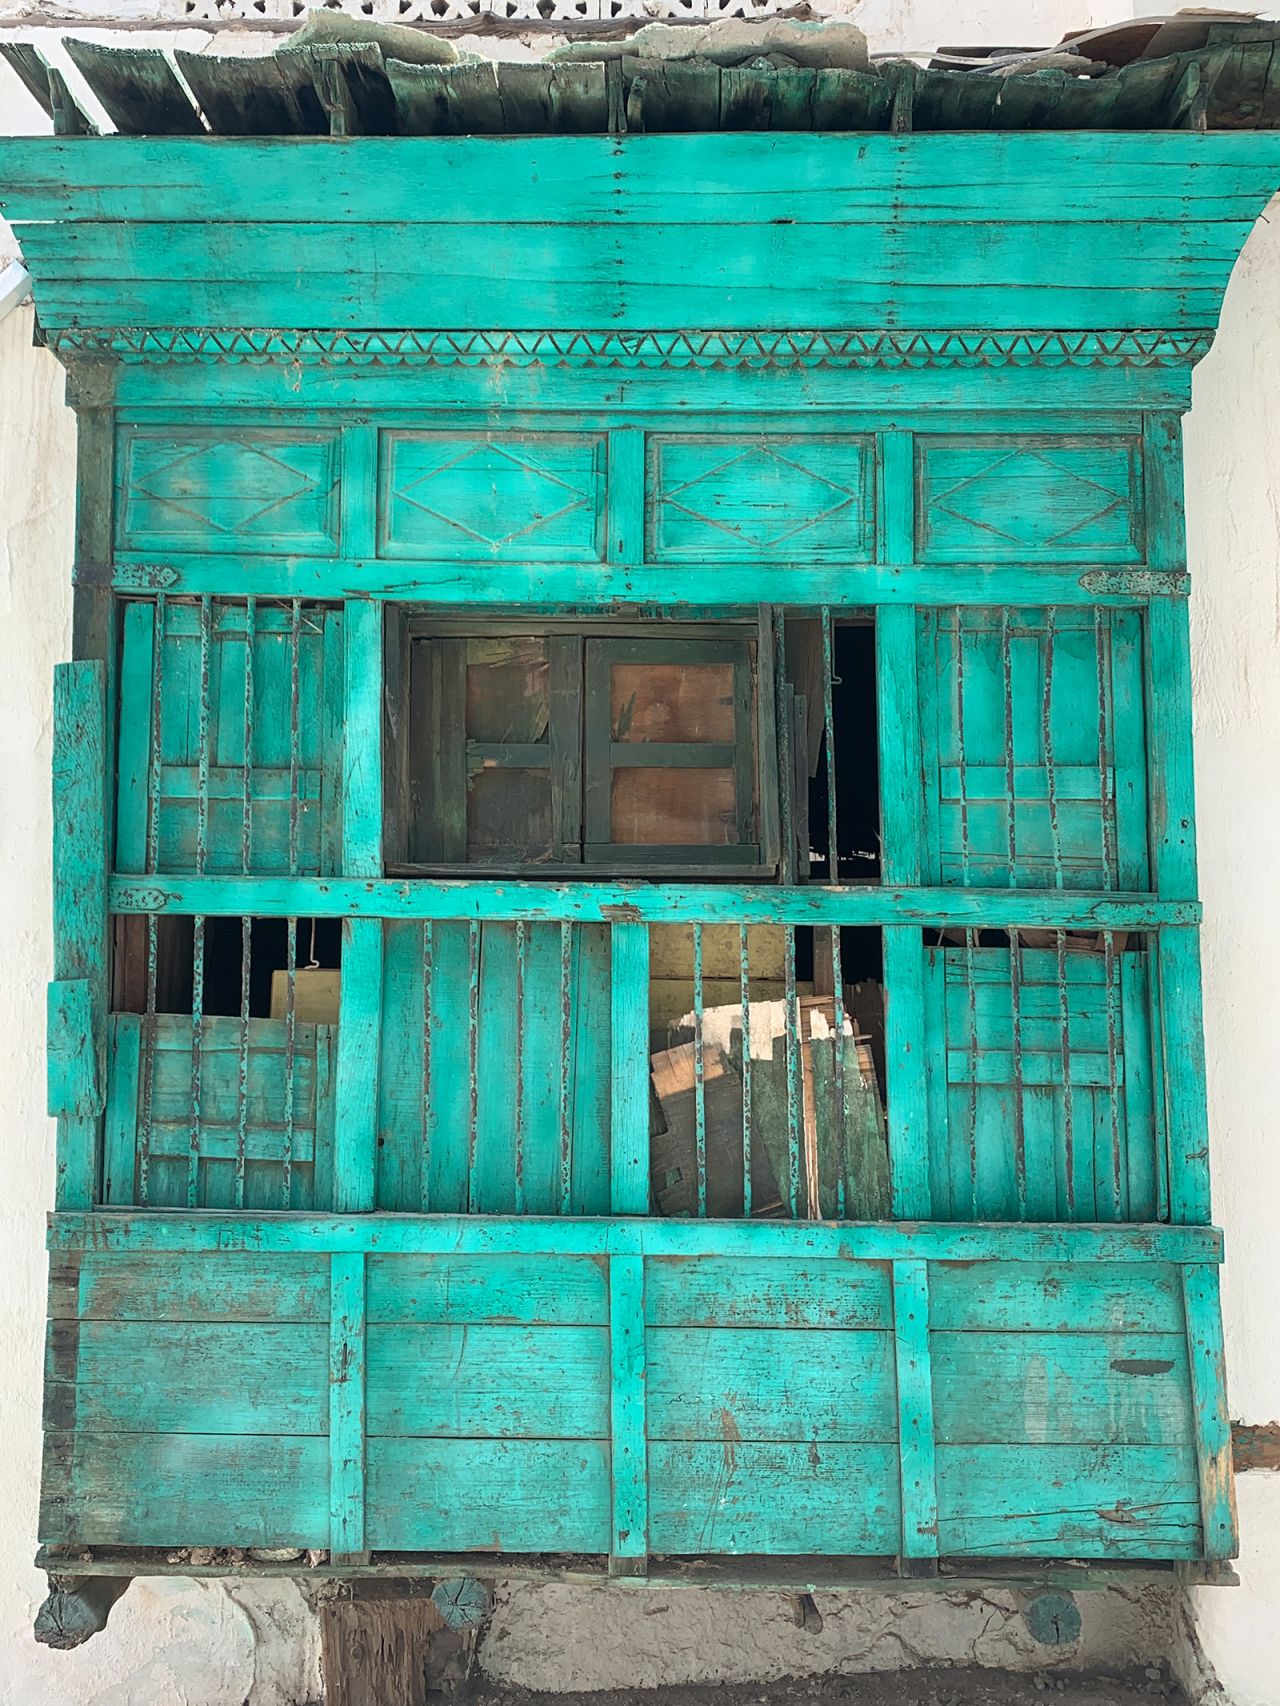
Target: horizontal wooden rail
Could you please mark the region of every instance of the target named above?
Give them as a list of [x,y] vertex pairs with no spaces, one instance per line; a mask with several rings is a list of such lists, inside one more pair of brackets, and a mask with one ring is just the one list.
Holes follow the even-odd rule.
[[121,595],[230,596],[249,581],[261,598],[364,599],[540,609],[565,606],[612,609],[619,603],[654,603],[689,614],[703,610],[717,614],[766,602],[854,609],[872,605],[1029,605],[1132,606],[1153,598],[1186,598],[1191,584],[1185,571],[1106,563],[1034,566],[972,564],[975,573],[958,574],[953,563],[764,564],[754,561],[700,563],[693,577],[685,564],[519,561],[436,562],[428,559],[215,555],[119,551],[111,571],[92,564],[76,565],[76,585],[108,584]]
[[120,1250],[189,1253],[243,1250],[316,1253],[706,1256],[864,1260],[1007,1261],[1112,1261],[1221,1262],[1223,1241],[1218,1228],[1158,1225],[958,1224],[915,1222],[834,1225],[820,1222],[675,1220],[640,1216],[625,1218],[562,1218],[376,1214],[348,1216],[166,1212],[143,1214],[107,1211],[98,1213],[63,1212],[50,1217],[48,1242],[51,1250]]
[[109,887],[109,907],[115,913],[172,913],[211,916],[383,917],[462,920],[633,923],[679,922],[867,926],[915,923],[940,927],[1082,929],[1142,929],[1199,923],[1202,907],[1193,900],[1162,901],[1145,894],[886,886],[798,887],[620,882],[557,884],[519,881],[217,877],[141,878],[115,876]]

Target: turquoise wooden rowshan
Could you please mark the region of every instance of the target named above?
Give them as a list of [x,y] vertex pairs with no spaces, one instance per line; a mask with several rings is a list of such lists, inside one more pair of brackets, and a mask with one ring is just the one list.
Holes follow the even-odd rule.
[[[156,1571],[175,1547],[218,1548],[209,1570],[265,1570],[250,1548],[313,1548],[328,1573],[600,1572],[663,1583],[685,1579],[845,1586],[915,1576],[1071,1583],[1137,1567],[1221,1580],[1237,1545],[1205,1121],[1179,424],[1235,258],[1280,176],[1280,138],[1183,130],[990,134],[783,133],[302,139],[79,137],[0,143],[2,199],[32,269],[43,337],[65,363],[80,428],[74,657],[56,679],[56,965],[50,1000],[50,1111],[58,1117],[41,1560],[84,1579]],[[670,620],[729,633],[749,666],[746,728],[703,737],[698,764],[737,779],[723,836],[753,871],[669,848],[648,870],[607,809],[631,756],[614,706],[581,711],[574,648]],[[809,1218],[803,957],[811,934],[845,955],[869,932],[883,968],[890,1219]],[[693,1141],[703,1188],[720,1083],[735,1083],[739,1185],[774,1190],[732,1219],[650,1213],[650,980],[664,926],[694,946]],[[523,733],[477,734],[464,692],[414,699],[413,633],[490,637],[505,623],[565,668],[554,713]],[[483,835],[475,779],[487,766],[554,793],[554,877],[515,860],[441,870],[414,856],[414,800],[436,787],[463,855]],[[878,882],[839,862],[810,870],[795,775],[807,736],[860,743],[878,776]],[[766,1061],[729,1025],[727,1081],[709,1042],[712,1009],[764,1002],[748,926],[779,925],[777,1129],[766,1145]],[[838,717],[843,622],[874,623],[875,735]],[[435,780],[413,769],[413,730],[437,730]],[[316,996],[312,926],[341,994]],[[807,697],[794,654],[803,635],[821,636]],[[680,736],[660,756],[675,798]]]

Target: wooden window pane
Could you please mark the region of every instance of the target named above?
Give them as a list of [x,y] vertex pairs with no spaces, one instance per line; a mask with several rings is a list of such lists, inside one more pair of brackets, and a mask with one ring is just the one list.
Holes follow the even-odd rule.
[[552,811],[550,774],[548,770],[494,767],[477,770],[469,779],[467,798],[467,854],[474,863],[501,859],[531,861],[550,859],[552,852]]
[[466,736],[470,740],[488,743],[538,743],[547,740],[550,709],[548,649],[546,639],[535,636],[473,637],[466,642]]
[[738,842],[735,779],[732,768],[699,768],[659,769],[630,767],[613,772],[611,805],[611,841],[622,846],[724,846]]
[[680,663],[616,662],[611,671],[611,716],[613,740],[621,742],[704,742],[733,743],[735,736],[734,669],[731,663],[709,665]]

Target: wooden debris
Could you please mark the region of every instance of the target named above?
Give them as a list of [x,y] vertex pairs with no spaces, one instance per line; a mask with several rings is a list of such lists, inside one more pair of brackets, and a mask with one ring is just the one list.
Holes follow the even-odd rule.
[[50,1592],[36,1614],[34,1633],[37,1643],[59,1650],[70,1650],[81,1645],[105,1627],[112,1607],[130,1585],[131,1577],[99,1576],[51,1576],[49,1580]]

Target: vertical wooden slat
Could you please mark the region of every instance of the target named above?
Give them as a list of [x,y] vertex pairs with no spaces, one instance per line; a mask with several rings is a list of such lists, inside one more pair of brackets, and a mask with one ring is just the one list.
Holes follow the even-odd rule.
[[[1008,931],[1009,945],[1012,1060],[1013,1070],[1013,1136],[1015,1185],[1020,1219],[1027,1219],[1028,1195],[1025,1090],[1024,1083],[1021,943],[1018,930],[1012,928]],[[973,1076],[978,1077],[976,1053],[972,1064]]]
[[1211,1218],[1209,1156],[1199,940],[1196,926],[1165,926],[1157,932],[1158,996],[1160,1050],[1163,1068],[1164,1123],[1169,1145],[1169,1214],[1174,1224],[1208,1224]]
[[382,836],[382,684],[383,680],[382,607],[375,602],[349,601],[345,608],[345,713],[343,783],[343,869],[346,876],[379,876],[383,867]]
[[568,921],[560,924],[560,973],[558,993],[559,1050],[557,1096],[560,1167],[560,1213],[567,1216],[571,1211],[573,1175],[572,1163],[573,1137],[571,1090],[571,1049],[573,1034],[572,973],[573,927]]
[[1218,1268],[1208,1263],[1183,1266],[1182,1274],[1203,1531],[1203,1556],[1211,1560],[1236,1556],[1237,1538],[1231,1431],[1227,1399]]
[[[784,931],[785,1064],[786,1082],[787,1155],[786,1202],[791,1219],[800,1216],[801,1155],[803,1135],[803,1064],[801,1052],[800,1013],[796,974],[795,925],[785,924]],[[809,1191],[811,1199],[815,1181],[809,1180]]]
[[376,918],[344,919],[335,1094],[334,1209],[337,1213],[370,1211],[375,1207],[379,1062],[383,969],[383,922]]
[[74,1086],[67,1082],[68,1063],[63,1064],[61,1097],[85,1112],[61,1115],[58,1122],[56,1203],[59,1208],[91,1208],[97,1191],[98,1142],[103,1086],[106,1080],[107,878],[107,827],[103,778],[106,766],[105,665],[96,659],[58,665],[54,672],[53,723],[54,868],[58,875],[54,896],[54,973],[58,981],[85,980],[88,985],[89,1034],[84,1037],[78,1073],[71,1067]]
[[431,1104],[434,979],[434,923],[428,918],[422,924],[422,1129],[420,1162],[419,1206],[422,1212],[429,1212],[432,1205],[431,1180],[432,1114]]
[[1147,687],[1149,762],[1149,808],[1151,820],[1152,886],[1161,899],[1190,899],[1196,896],[1196,864],[1194,834],[1194,774],[1192,742],[1190,640],[1186,600],[1159,598],[1150,601],[1147,608]]
[[606,560],[612,563],[639,563],[645,559],[645,431],[638,426],[614,429],[608,436],[607,523]]
[[1016,799],[1017,792],[1014,727],[1014,695],[1010,611],[1008,605],[1000,608],[1000,633],[999,642],[1002,690],[1003,732],[1003,748],[1005,771],[1005,800],[1009,882],[1011,888],[1018,886],[1018,865]]
[[199,1202],[200,1168],[203,1114],[203,1046],[205,979],[205,917],[197,914],[193,920],[193,953],[191,1018],[190,1125],[188,1152],[186,1195],[187,1208],[194,1209]]
[[134,1200],[138,1132],[141,1059],[141,1016],[133,1013],[114,1014],[110,1022],[110,1050],[107,1105],[104,1125],[102,1202],[109,1207],[133,1206]]
[[[1055,931],[1055,964],[1060,1032],[1060,1054],[1063,1083],[1063,1185],[1067,1220],[1074,1221],[1078,1216],[1075,1173],[1075,1116],[1071,1061],[1070,1006],[1067,976],[1066,932],[1060,929]],[[1092,1219],[1092,1212],[1086,1212],[1084,1218]]]
[[647,1214],[649,1204],[648,1130],[649,1126],[649,1053],[648,1030],[649,940],[647,925],[636,923],[615,923],[611,935],[611,1198],[613,1214]]
[[[1057,614],[1056,607],[1050,606],[1045,610],[1044,670],[1041,712],[1041,731],[1046,781],[1051,848],[1055,889],[1064,887],[1063,855],[1057,784],[1057,769],[1052,721],[1052,696]],[[1105,775],[1100,781],[1105,790]]]
[[[372,1211],[376,1198],[376,1151],[384,941],[382,920],[374,918],[344,920],[335,1088],[334,1211]],[[382,609],[377,603],[349,600],[344,611],[345,720],[343,774],[343,869],[347,876],[377,876],[382,872]]]
[[526,1210],[526,1186],[525,1182],[526,1144],[525,1042],[526,1034],[525,991],[527,960],[527,924],[518,920],[514,925],[515,948],[515,991],[514,1014],[515,1045],[514,1066],[514,1192],[515,1212],[522,1215]]
[[479,1065],[481,1002],[482,929],[479,922],[471,920],[467,928],[468,1025],[467,1030],[467,1122],[466,1140],[467,1212],[476,1212],[479,1198]]
[[913,562],[915,553],[915,521],[916,483],[914,461],[914,434],[893,429],[880,435],[880,502],[878,507],[880,556],[883,562],[892,565],[906,565]]
[[761,860],[764,867],[782,872],[782,830],[780,812],[780,781],[784,774],[780,768],[778,742],[779,702],[776,672],[775,615],[773,606],[762,604],[757,607],[758,642],[757,651],[757,717],[761,812],[760,816]]
[[938,1538],[938,1505],[929,1322],[928,1269],[924,1260],[902,1260],[893,1262],[894,1334],[899,1421],[899,1446],[902,1530],[900,1573],[911,1578],[937,1574]]
[[703,925],[696,921],[692,927],[693,967],[695,1151],[697,1212],[701,1218],[707,1214],[707,1166],[704,1022]]
[[742,1104],[743,1216],[749,1218],[753,1212],[752,1191],[752,1068],[750,1044],[749,933],[747,925],[741,924],[739,928],[739,968],[742,1050],[741,1066]]
[[1146,562],[1151,569],[1177,572],[1186,568],[1186,548],[1182,453],[1182,419],[1174,412],[1150,412],[1144,416],[1142,437],[1144,514],[1146,533]]
[[1111,699],[1111,642],[1109,612],[1100,607],[1094,607],[1094,622],[1097,687],[1097,728],[1102,867],[1102,885],[1105,890],[1112,890],[1118,882],[1118,837],[1114,750],[1114,720]]
[[609,1573],[616,1575],[644,1575],[646,1568],[648,1537],[645,1322],[644,1317],[644,1261],[638,1256],[613,1256],[609,1263],[611,1368],[612,1533]]
[[330,1258],[330,1369],[329,1373],[330,1535],[331,1563],[366,1563],[365,1526],[366,1273],[364,1253],[334,1254]]
[[[113,408],[95,403],[77,407],[76,507],[74,548],[77,572],[109,569],[113,558],[113,536],[116,418]],[[106,686],[110,700],[114,700],[112,629],[114,597],[106,584],[82,584],[75,587],[73,600],[72,657],[78,661],[95,659],[106,663]],[[109,822],[111,803],[111,783],[109,774],[105,779],[104,804]],[[102,574],[87,577],[102,581]]]
[[920,927],[892,926],[883,930],[885,1001],[885,1038],[887,1081],[887,1111],[893,1214],[895,1219],[928,1219],[930,1212],[927,1060],[923,943]]
[[291,915],[286,922],[286,978],[285,1045],[284,1065],[285,1135],[281,1174],[281,1207],[287,1210],[292,1206],[292,1161],[296,1130],[296,1090],[295,1079],[297,1050],[297,917]]
[[154,605],[146,601],[130,601],[124,607],[120,678],[124,714],[120,718],[117,752],[116,869],[123,873],[140,873],[146,870],[152,691],[155,615]]
[[914,606],[881,606],[876,616],[876,668],[877,674],[882,880],[886,883],[915,884],[921,881],[924,853],[922,831],[923,809],[917,649],[917,613]]
[[349,559],[373,559],[377,553],[377,471],[379,440],[378,427],[366,421],[357,421],[343,426],[340,437],[339,531],[342,554]]

